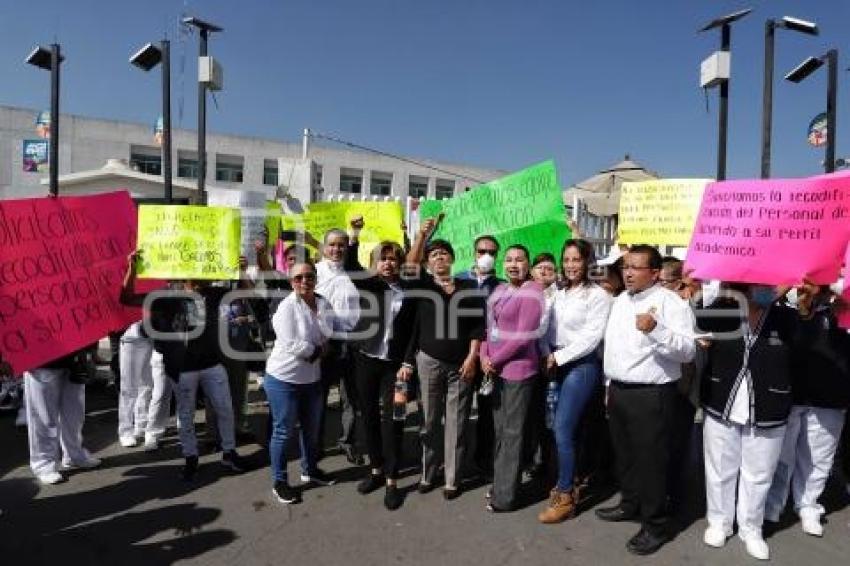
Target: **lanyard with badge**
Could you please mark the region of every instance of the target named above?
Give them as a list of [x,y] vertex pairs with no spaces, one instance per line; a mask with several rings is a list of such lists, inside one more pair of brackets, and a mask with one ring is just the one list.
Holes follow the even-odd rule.
[[499,339],[499,332],[498,323],[503,311],[507,306],[506,302],[510,300],[515,294],[515,290],[509,287],[494,303],[490,309],[493,323],[489,333],[489,341],[493,343],[498,343]]

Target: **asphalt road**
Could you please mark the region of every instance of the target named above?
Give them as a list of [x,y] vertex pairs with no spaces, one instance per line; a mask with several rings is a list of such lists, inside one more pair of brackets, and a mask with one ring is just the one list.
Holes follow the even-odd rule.
[[[67,482],[56,486],[40,486],[28,471],[26,430],[13,428],[13,414],[0,415],[0,565],[11,566],[26,564],[75,565],[243,564],[330,565],[434,565],[581,564],[725,565],[753,563],[736,537],[719,550],[706,547],[701,540],[704,527],[700,463],[693,463],[687,504],[678,518],[684,530],[653,557],[639,558],[627,553],[624,542],[639,529],[636,524],[605,524],[586,508],[575,519],[553,527],[539,524],[535,518],[543,504],[537,501],[514,513],[493,515],[484,510],[484,485],[472,485],[455,501],[445,502],[438,490],[424,496],[415,492],[415,426],[411,423],[406,440],[408,472],[399,485],[410,490],[402,508],[392,513],[383,508],[381,492],[361,497],[354,488],[364,471],[351,467],[340,455],[325,459],[322,466],[341,480],[336,486],[307,490],[301,505],[283,506],[272,497],[266,449],[255,443],[243,443],[239,448],[256,469],[238,476],[224,470],[213,453],[202,456],[198,479],[189,485],[178,478],[182,461],[173,431],[159,452],[147,454],[141,448],[123,449],[117,444],[115,401],[103,387],[89,387],[85,438],[87,447],[104,462],[100,469],[72,474]],[[844,491],[843,480],[832,478],[825,499],[828,510],[826,534],[821,540],[805,535],[789,510],[778,528],[767,534],[774,564],[815,566],[847,564],[850,559],[850,497]],[[254,392],[251,419],[258,437],[263,437],[265,410]],[[297,475],[297,463],[290,462],[291,475]]]

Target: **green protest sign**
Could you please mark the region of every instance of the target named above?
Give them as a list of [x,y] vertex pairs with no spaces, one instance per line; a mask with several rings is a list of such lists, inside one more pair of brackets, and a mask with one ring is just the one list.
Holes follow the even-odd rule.
[[[513,244],[522,244],[528,248],[532,258],[538,253],[549,252],[558,257],[562,244],[572,235],[566,221],[561,189],[558,184],[554,162],[549,160],[474,188],[465,193],[449,199],[423,201],[420,208],[420,217],[424,219],[433,218],[442,212],[445,216],[432,238],[441,238],[449,241],[455,250],[454,272],[470,269],[475,262],[473,242],[476,237],[486,234],[495,236],[502,250]],[[496,263],[497,274],[502,275],[502,253]]]

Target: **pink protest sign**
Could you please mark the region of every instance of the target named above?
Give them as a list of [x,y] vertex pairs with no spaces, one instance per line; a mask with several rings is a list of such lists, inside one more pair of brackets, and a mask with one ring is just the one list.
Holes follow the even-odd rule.
[[686,258],[687,269],[693,269],[694,278],[781,285],[800,284],[805,277],[819,284],[829,284],[837,279],[845,249],[850,238],[850,179],[846,176],[821,176],[807,179],[791,180],[741,180],[711,183],[706,189]]
[[844,288],[841,297],[846,307],[838,314],[838,325],[843,328],[850,329],[850,279],[850,253],[850,244],[848,244],[845,255],[843,276]]
[[37,367],[85,346],[141,318],[141,309],[123,307],[118,301],[129,253],[134,249],[136,236],[136,212],[128,192],[120,191],[94,196],[46,198],[0,201],[0,355],[9,362],[16,374]]

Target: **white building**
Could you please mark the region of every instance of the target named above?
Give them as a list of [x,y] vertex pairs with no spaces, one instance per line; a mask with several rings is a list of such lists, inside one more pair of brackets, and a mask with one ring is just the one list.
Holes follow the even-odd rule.
[[[300,144],[276,140],[207,133],[207,185],[289,194],[304,202],[329,199],[339,194],[404,198],[409,197],[446,198],[477,184],[503,176],[506,171],[411,158],[415,163],[367,152],[319,146],[306,137]],[[161,148],[154,143],[153,127],[140,124],[62,114],[60,122],[59,159],[60,187],[76,188],[69,191],[76,194],[104,190],[109,187],[136,189],[136,196],[143,198],[161,184]],[[24,172],[23,150],[25,141],[38,139],[35,128],[37,110],[0,106],[0,198],[18,198],[44,195],[47,172]],[[198,169],[195,131],[179,129],[172,133],[174,190],[175,197],[192,197]]]

